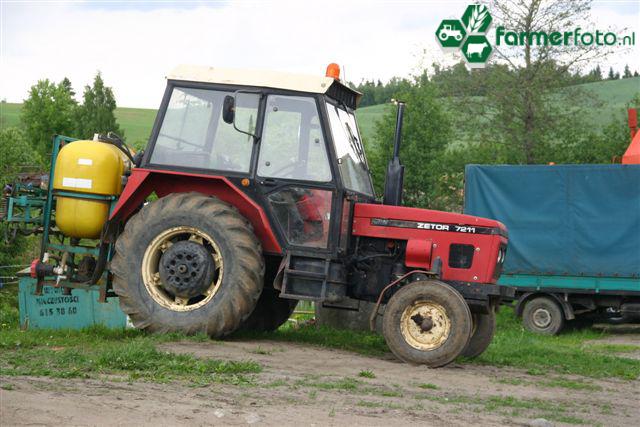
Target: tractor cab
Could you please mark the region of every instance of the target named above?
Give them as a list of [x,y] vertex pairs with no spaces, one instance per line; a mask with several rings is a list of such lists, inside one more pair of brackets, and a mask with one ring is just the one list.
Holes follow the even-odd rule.
[[372,201],[376,198],[354,110],[361,95],[331,76],[303,76],[272,72],[228,70],[216,68],[182,66],[169,75],[167,89],[150,142],[141,166],[145,169],[179,171],[225,177],[260,207],[267,217],[280,248],[317,255],[323,258],[337,258],[341,242],[346,250],[347,236],[339,237],[347,228],[350,214],[347,200]]

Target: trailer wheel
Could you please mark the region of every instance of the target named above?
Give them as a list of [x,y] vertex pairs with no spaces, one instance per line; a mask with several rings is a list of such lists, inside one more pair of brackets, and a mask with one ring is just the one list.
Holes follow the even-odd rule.
[[469,358],[477,357],[485,351],[491,343],[495,333],[496,327],[496,316],[494,311],[490,310],[489,314],[472,313],[472,318],[473,326],[471,336],[469,342],[461,354],[463,356]]
[[279,291],[272,288],[265,288],[262,293],[258,301],[254,310],[241,326],[240,330],[246,331],[263,332],[268,332],[275,331],[290,318],[298,302],[297,300],[286,299],[278,297]]
[[546,297],[536,297],[527,302],[523,310],[523,322],[525,327],[532,332],[549,335],[556,335],[563,329],[565,322],[565,318],[561,308],[557,303],[550,298]]
[[221,337],[234,331],[252,312],[263,288],[264,263],[260,245],[247,221],[231,206],[216,198],[194,193],[169,194],[147,205],[128,221],[115,246],[116,251],[110,268],[114,275],[113,287],[120,300],[121,307],[136,327],[154,332],[168,332],[177,331],[189,334],[204,332],[213,337]]
[[422,364],[432,367],[441,367],[451,362],[463,351],[469,340],[472,327],[471,313],[465,300],[457,291],[444,283],[432,280],[414,282],[403,287],[393,295],[386,306],[383,318],[383,334],[390,349],[400,359],[411,364]]

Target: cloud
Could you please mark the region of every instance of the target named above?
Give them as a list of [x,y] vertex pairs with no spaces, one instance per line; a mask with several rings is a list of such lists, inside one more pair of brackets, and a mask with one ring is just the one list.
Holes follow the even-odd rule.
[[[329,62],[338,62],[346,72],[346,78],[356,82],[363,78],[378,78],[385,80],[395,75],[406,76],[420,64],[429,65],[432,60],[445,58],[435,44],[434,31],[441,18],[461,13],[468,2],[457,3],[442,1],[423,2],[351,1],[235,1],[231,2],[190,2],[185,6],[176,2],[44,3],[1,3],[0,78],[0,96],[12,102],[19,102],[26,96],[28,88],[39,79],[48,78],[57,81],[69,76],[79,94],[97,71],[101,71],[107,83],[113,87],[119,105],[155,108],[159,105],[165,84],[164,77],[174,66],[183,63],[230,67],[264,68],[321,75]],[[633,22],[633,14],[615,15],[615,4],[603,4],[604,10],[613,13],[608,19]],[[423,50],[430,56],[424,59]],[[622,61],[630,59],[628,53]]]

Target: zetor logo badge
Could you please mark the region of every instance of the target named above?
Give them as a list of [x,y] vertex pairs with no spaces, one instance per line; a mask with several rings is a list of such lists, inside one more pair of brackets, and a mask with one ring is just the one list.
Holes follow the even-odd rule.
[[492,22],[492,18],[486,6],[475,4],[467,7],[460,20],[452,19],[443,20],[440,24],[436,32],[436,36],[440,44],[445,50],[460,49],[470,68],[480,68],[484,67],[492,52],[492,48],[486,36],[487,31]]

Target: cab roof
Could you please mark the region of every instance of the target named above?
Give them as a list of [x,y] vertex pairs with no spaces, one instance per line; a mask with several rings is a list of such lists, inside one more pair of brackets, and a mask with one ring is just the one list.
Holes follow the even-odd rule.
[[170,72],[166,79],[171,80],[212,83],[243,86],[272,88],[303,92],[326,94],[346,103],[352,108],[356,108],[362,94],[350,88],[338,80],[331,77],[289,73],[269,70],[241,69],[188,65],[179,65]]

